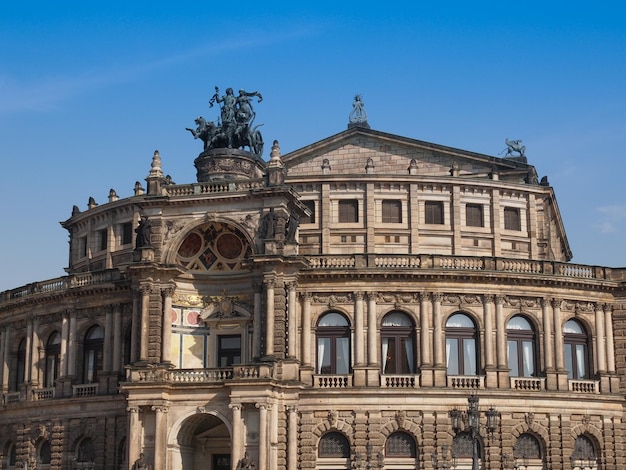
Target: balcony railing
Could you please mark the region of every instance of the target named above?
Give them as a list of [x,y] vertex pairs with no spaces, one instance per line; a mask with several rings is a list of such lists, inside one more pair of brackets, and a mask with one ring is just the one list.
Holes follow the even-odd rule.
[[9,392],[4,394],[4,404],[6,405],[12,403],[16,403],[20,401],[21,399],[21,393],[19,392]]
[[531,377],[510,377],[510,387],[515,390],[528,391],[541,391],[545,390],[545,378]]
[[483,376],[447,376],[447,387],[455,389],[472,390],[483,389],[485,377]]
[[72,385],[72,389],[73,391],[72,396],[75,398],[79,398],[92,396],[96,396],[98,393],[98,383],[88,384]]
[[352,375],[313,375],[313,388],[333,389],[337,389],[346,388],[352,387]]
[[37,401],[46,400],[50,400],[55,398],[55,389],[54,387],[51,387],[47,388],[32,389],[33,396],[33,400]]
[[599,385],[599,381],[591,380],[569,380],[569,390],[573,392],[579,393],[590,394],[597,394],[600,392]]
[[381,387],[399,389],[399,388],[410,389],[419,387],[419,375],[381,375]]
[[272,366],[269,364],[254,364],[250,365],[236,365],[226,368],[207,368],[185,369],[130,369],[130,381],[136,383],[161,383],[184,384],[198,384],[221,383],[228,380],[240,380],[268,378],[272,376]]
[[360,254],[348,255],[338,254],[336,255],[307,255],[310,269],[322,270],[343,269],[365,269],[369,268],[429,270],[434,269],[450,271],[486,271],[508,273],[520,273],[534,275],[544,275],[583,279],[611,280],[611,269],[605,267],[581,265],[545,260],[532,260],[509,258],[442,255],[375,254]]

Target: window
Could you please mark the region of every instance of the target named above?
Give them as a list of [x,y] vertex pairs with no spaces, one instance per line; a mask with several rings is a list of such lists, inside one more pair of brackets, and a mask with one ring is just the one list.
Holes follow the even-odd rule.
[[301,202],[307,207],[311,214],[310,216],[303,216],[300,220],[301,224],[314,224],[316,220],[315,207],[315,201],[311,200],[305,200]]
[[98,248],[101,252],[102,251],[107,249],[107,243],[108,239],[107,234],[107,229],[102,229],[104,230],[99,230],[97,233]]
[[45,353],[44,386],[47,388],[54,387],[55,381],[58,377],[59,373],[61,337],[58,332],[53,332],[49,337],[46,344]]
[[11,387],[12,391],[17,392],[21,384],[24,383],[25,378],[26,356],[26,340],[25,338],[20,341],[18,347],[16,359],[16,369],[10,372],[13,378],[11,381]]
[[417,447],[414,438],[406,432],[393,432],[387,439],[385,446],[385,457],[396,457],[415,458],[417,455]]
[[393,312],[386,315],[383,319],[381,327],[381,332],[382,374],[413,374],[415,370],[415,356],[414,325],[412,321],[406,314],[399,312]]
[[9,448],[7,461],[8,467],[16,467],[17,457],[16,447],[14,443],[10,443],[10,447]]
[[592,440],[588,437],[584,435],[580,435],[575,439],[573,452],[570,458],[572,464],[572,468],[583,468],[593,470],[599,468],[598,461],[598,453],[597,448]]
[[83,352],[83,383],[88,384],[97,382],[98,378],[98,373],[102,371],[103,359],[103,348],[104,330],[99,326],[93,326],[88,332],[85,337]]
[[536,437],[528,433],[525,433],[520,435],[515,443],[513,451],[513,456],[516,461],[526,462],[531,459],[538,460],[542,459],[542,453],[540,444]]
[[[472,468],[473,449],[474,441],[470,431],[464,431],[454,435],[452,446],[452,454],[457,460],[458,468]],[[483,452],[482,444],[480,438],[477,441],[479,459],[482,460]]]
[[439,201],[425,201],[425,224],[444,224],[444,209],[443,202]]
[[83,258],[87,256],[87,237],[80,237],[78,240],[78,249],[79,257]]
[[479,204],[466,204],[466,226],[479,227],[484,227],[483,209],[483,205]]
[[130,244],[132,243],[133,233],[133,229],[132,224],[131,222],[128,222],[121,224],[121,244],[124,245]]
[[517,231],[521,231],[521,224],[520,209],[511,207],[504,207],[504,228],[507,230]]
[[319,442],[318,452],[318,456],[324,458],[334,457],[335,458],[350,458],[350,446],[348,440],[342,433],[336,432],[329,432],[322,436]]
[[345,375],[349,374],[350,368],[350,334],[349,323],[343,315],[333,312],[325,314],[321,317],[318,323],[316,332],[317,342],[317,374],[332,374]]
[[448,318],[446,325],[446,349],[447,375],[477,375],[478,354],[477,349],[477,331],[473,320],[466,315],[461,313],[455,313]]
[[[93,463],[95,460],[95,450],[93,442],[90,438],[84,438],[79,444],[76,450],[76,454],[75,459],[76,463],[82,464],[89,463]],[[83,466],[77,468],[85,468],[84,464]]]
[[591,375],[589,368],[591,362],[589,357],[588,338],[587,333],[579,322],[575,320],[570,320],[565,323],[563,330],[565,354],[564,352],[565,367],[568,372],[568,378],[576,380],[585,379],[589,379]]
[[339,218],[339,223],[355,223],[359,222],[358,211],[358,200],[338,200]]
[[39,448],[39,462],[41,465],[45,465],[49,466],[51,462],[51,446],[49,441],[45,439],[41,444]]
[[402,223],[402,206],[401,201],[397,200],[382,200],[382,223]]
[[511,377],[531,377],[536,375],[535,367],[536,347],[535,333],[531,325],[526,319],[518,315],[511,318],[507,325],[507,347],[508,363]]
[[218,337],[218,367],[227,367],[232,365],[241,363],[241,335],[222,335]]

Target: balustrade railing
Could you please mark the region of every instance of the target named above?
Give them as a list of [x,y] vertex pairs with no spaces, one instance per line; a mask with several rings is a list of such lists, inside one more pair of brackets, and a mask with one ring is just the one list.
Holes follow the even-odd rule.
[[599,381],[591,380],[569,380],[569,390],[573,392],[588,394],[596,394],[600,392],[599,387]]
[[515,390],[530,391],[541,391],[545,390],[545,378],[531,377],[510,377],[510,383],[511,388]]
[[20,401],[21,401],[21,393],[19,392],[8,392],[4,394],[4,404],[16,403]]
[[345,388],[352,387],[352,375],[313,375],[313,384],[314,388],[334,389],[339,388]]
[[415,375],[381,375],[381,386],[385,388],[419,388],[419,376]]
[[447,376],[447,386],[454,389],[473,390],[484,389],[484,376]]
[[75,398],[94,396],[98,395],[98,388],[99,388],[97,383],[93,384],[86,384],[72,385],[73,394],[71,395]]
[[33,400],[37,401],[46,400],[50,400],[55,398],[55,388],[53,387],[48,388],[33,389],[32,391],[33,395]]

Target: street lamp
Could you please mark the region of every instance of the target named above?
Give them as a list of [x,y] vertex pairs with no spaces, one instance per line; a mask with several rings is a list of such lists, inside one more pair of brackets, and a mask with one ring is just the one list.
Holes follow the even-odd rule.
[[451,463],[448,456],[449,446],[447,445],[441,445],[442,454],[440,460],[439,456],[436,451],[433,453],[431,453],[431,457],[432,465],[434,470],[442,470],[455,469],[457,464],[455,452],[453,450],[451,457]]
[[452,423],[453,431],[457,434],[467,429],[470,435],[472,446],[472,470],[479,470],[479,439],[481,426],[486,429],[490,439],[497,428],[497,424],[499,414],[495,408],[491,407],[486,411],[486,424],[483,426],[480,422],[481,415],[479,409],[479,397],[473,394],[468,397],[468,408],[465,412],[455,408],[449,412]]

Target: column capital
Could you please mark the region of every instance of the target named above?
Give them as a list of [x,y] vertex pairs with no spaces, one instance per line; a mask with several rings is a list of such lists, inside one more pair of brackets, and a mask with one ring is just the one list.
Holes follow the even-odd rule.
[[486,304],[493,304],[495,301],[495,296],[492,294],[487,294],[483,295],[483,303]]
[[151,293],[152,289],[152,284],[144,283],[143,283],[139,285],[137,290],[143,295],[148,295]]
[[156,412],[159,413],[167,413],[169,410],[169,406],[165,405],[153,405],[151,408],[151,410]]
[[364,292],[360,291],[356,291],[354,292],[355,300],[358,301],[362,301],[365,297],[365,296]]
[[378,292],[374,291],[372,291],[366,293],[367,299],[370,301],[377,301],[378,296]]
[[562,299],[553,298],[552,300],[551,298],[551,304],[554,309],[559,308],[560,310],[562,303]]
[[170,297],[174,294],[175,290],[175,286],[173,285],[166,285],[162,287],[161,286],[161,291],[162,295],[167,296],[165,297]]
[[496,295],[495,297],[495,301],[496,305],[501,306],[506,302],[506,296],[504,295]]
[[432,297],[432,294],[429,292],[418,292],[418,297],[420,301],[421,302],[425,302],[429,301]]
[[256,403],[255,406],[257,409],[262,410],[267,410],[271,409],[271,404],[263,403]]
[[311,297],[312,299],[312,294],[309,292],[299,292],[300,297],[304,300],[310,301]]
[[242,409],[242,404],[236,403],[232,403],[228,405],[228,408],[233,410],[234,411],[241,411]]
[[127,408],[126,406],[126,411],[133,414],[139,413],[139,407],[133,406],[128,406]]

